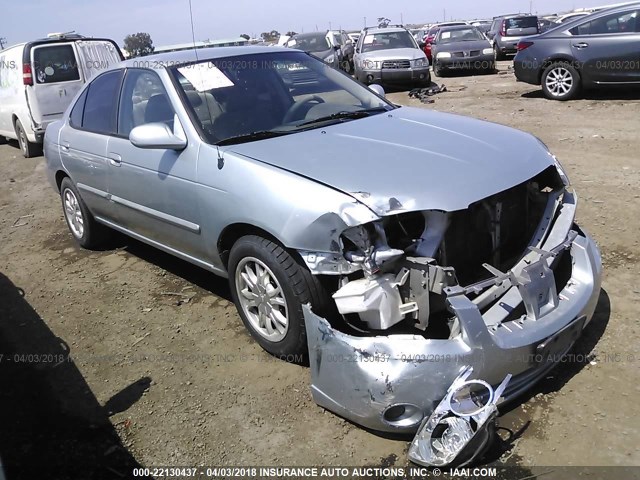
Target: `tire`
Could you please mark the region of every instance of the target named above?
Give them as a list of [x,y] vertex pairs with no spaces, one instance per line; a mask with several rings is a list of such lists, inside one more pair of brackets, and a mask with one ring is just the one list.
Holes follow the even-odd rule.
[[494,49],[495,59],[497,61],[505,60],[506,59],[506,55],[501,52],[497,45],[494,45]]
[[[228,270],[231,294],[239,314],[245,326],[264,350],[277,357],[297,363],[303,363],[307,360],[308,350],[302,305],[310,303],[316,315],[324,315],[330,311],[329,302],[330,298],[320,283],[303,264],[278,244],[272,241],[258,236],[251,235],[240,238],[233,246],[230,253]],[[255,279],[266,273],[264,286],[259,286]]]
[[30,142],[26,136],[26,132],[24,128],[19,119],[16,119],[15,126],[15,130],[18,140],[19,145],[23,155],[26,158],[31,158],[42,154],[42,145],[37,143]]
[[580,84],[581,80],[578,72],[569,62],[557,62],[548,66],[544,71],[541,78],[541,84],[543,92],[546,98],[554,100],[565,101],[575,98],[580,90]]
[[81,247],[88,249],[95,249],[105,244],[110,237],[111,232],[107,227],[96,222],[86,206],[73,182],[67,176],[61,183],[60,193],[64,216],[71,234]]

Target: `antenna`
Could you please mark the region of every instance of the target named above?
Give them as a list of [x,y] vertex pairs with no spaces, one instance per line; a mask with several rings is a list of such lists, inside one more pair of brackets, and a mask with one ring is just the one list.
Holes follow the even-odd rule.
[[196,43],[195,38],[195,34],[193,16],[192,4],[192,0],[188,0],[189,4],[190,21],[192,37],[192,41],[194,50],[195,57],[197,62],[199,61],[197,51]]

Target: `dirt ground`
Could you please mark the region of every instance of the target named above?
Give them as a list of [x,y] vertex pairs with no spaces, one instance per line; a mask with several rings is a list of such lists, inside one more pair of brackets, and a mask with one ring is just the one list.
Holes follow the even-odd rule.
[[[64,222],[58,196],[45,181],[45,158],[23,159],[15,144],[0,145],[0,420],[2,426],[0,456],[4,465],[75,462],[90,469],[96,477],[121,478],[130,466],[203,465],[406,465],[407,438],[389,438],[365,431],[316,406],[311,398],[309,369],[270,358],[250,339],[237,315],[224,280],[132,240],[119,238],[112,249],[90,253],[76,246]],[[640,334],[638,319],[640,259],[640,92],[589,92],[585,98],[567,103],[546,101],[537,88],[516,82],[504,61],[498,75],[450,77],[436,80],[449,90],[433,97],[436,103],[425,105],[401,92],[388,94],[393,102],[478,117],[525,130],[539,136],[562,161],[579,196],[578,221],[595,237],[603,253],[605,276],[597,314],[570,357],[516,404],[505,407],[500,418],[502,440],[483,461],[487,464],[520,466],[525,473],[533,465],[640,465],[640,422],[638,418]]]

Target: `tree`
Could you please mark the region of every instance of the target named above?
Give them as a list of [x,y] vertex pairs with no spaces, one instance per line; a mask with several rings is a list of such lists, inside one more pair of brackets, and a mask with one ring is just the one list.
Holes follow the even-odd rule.
[[280,35],[279,31],[273,30],[269,32],[263,32],[261,35],[262,40],[265,42],[273,42],[278,40],[280,36]]
[[124,49],[129,53],[130,57],[137,57],[151,54],[154,50],[153,42],[150,35],[147,33],[138,33],[127,35],[124,40]]
[[245,39],[246,40],[250,40],[251,37],[247,34],[241,34],[240,37]]
[[387,28],[391,21],[390,20],[390,19],[383,17],[379,17],[377,21],[378,21],[378,27],[381,28]]

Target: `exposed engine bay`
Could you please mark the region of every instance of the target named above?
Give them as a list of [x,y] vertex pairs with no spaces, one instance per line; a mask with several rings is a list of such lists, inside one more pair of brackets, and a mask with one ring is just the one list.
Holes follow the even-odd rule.
[[352,334],[407,333],[420,333],[428,338],[452,338],[460,332],[456,319],[447,308],[446,297],[461,288],[482,310],[491,306],[504,291],[488,293],[494,287],[503,283],[514,266],[544,241],[565,191],[563,175],[556,167],[550,166],[530,180],[470,205],[467,209],[453,212],[431,211],[401,213],[384,217],[380,220],[345,230],[340,237],[344,258],[349,264],[348,273],[340,275],[337,288],[333,296],[347,332]]

